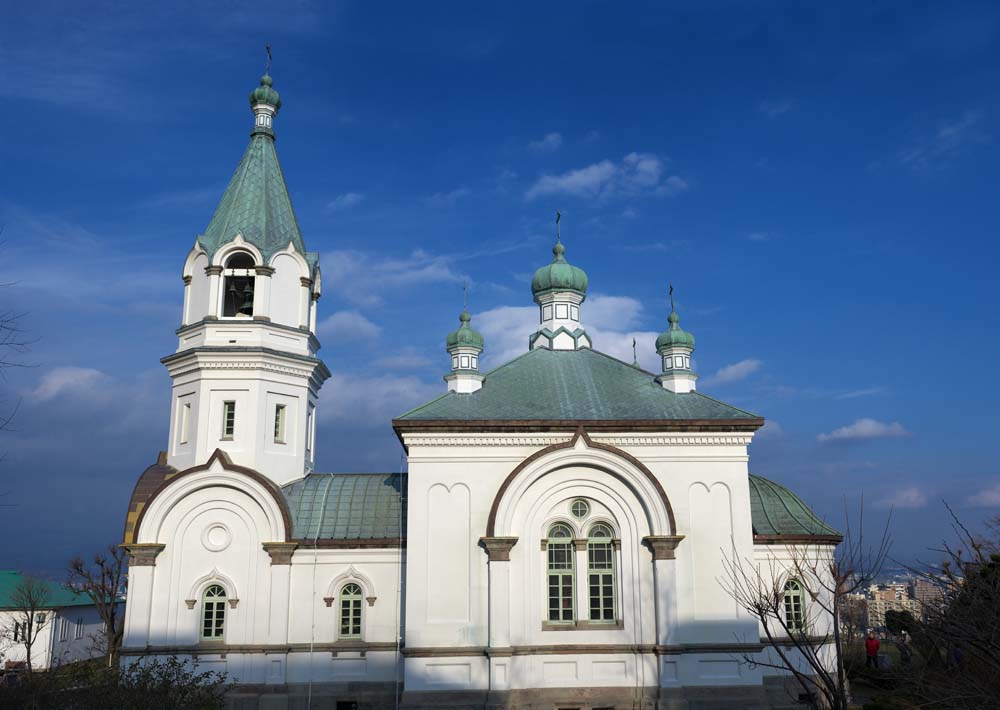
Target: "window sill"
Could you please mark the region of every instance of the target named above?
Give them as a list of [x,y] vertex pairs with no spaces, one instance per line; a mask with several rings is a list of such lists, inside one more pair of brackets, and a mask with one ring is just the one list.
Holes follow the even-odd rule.
[[621,630],[625,627],[622,619],[615,621],[609,621],[601,622],[597,621],[581,620],[570,622],[555,622],[543,621],[541,631],[598,631]]
[[218,440],[223,441],[233,441],[235,437],[231,436],[223,436]]

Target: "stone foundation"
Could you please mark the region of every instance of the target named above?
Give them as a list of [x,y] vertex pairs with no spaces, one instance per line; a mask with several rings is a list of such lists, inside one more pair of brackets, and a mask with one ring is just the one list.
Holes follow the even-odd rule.
[[[468,710],[472,708],[484,710],[733,710],[800,710],[807,706],[798,702],[800,689],[792,679],[768,677],[763,685],[743,686],[693,686],[678,688],[573,688],[484,691],[401,692],[399,710]],[[310,687],[302,685],[274,686],[237,686],[226,698],[226,710],[396,710],[396,685],[391,683],[353,683],[341,684],[317,683]]]

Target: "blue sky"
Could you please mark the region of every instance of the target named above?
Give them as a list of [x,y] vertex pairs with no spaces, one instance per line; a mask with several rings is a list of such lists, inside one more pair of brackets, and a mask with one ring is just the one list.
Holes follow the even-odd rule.
[[335,375],[324,388],[318,448],[320,470],[398,470],[401,453],[389,419],[444,389],[444,335],[457,325],[462,281],[469,281],[473,324],[486,334],[488,366],[525,349],[533,317],[529,275],[551,258],[554,211],[561,208],[568,259],[588,272],[591,291],[582,316],[599,349],[627,358],[635,335],[643,364],[654,368],[652,341],[666,323],[665,285],[674,281],[683,326],[696,335],[700,390],[765,416],[769,423],[751,447],[751,470],[789,485],[835,525],[843,520],[844,501],[863,493],[869,519],[882,519],[894,503],[895,556],[912,560],[948,533],[945,499],[974,527],[1000,511],[1000,471],[994,449],[998,416],[996,291],[1000,9],[991,4],[887,3],[801,4],[691,3],[296,3],[72,4],[14,1],[6,5],[0,39],[3,105],[0,192],[2,306],[16,309],[36,343],[1,383],[5,407],[21,401],[13,431],[0,434],[0,530],[7,544],[0,565],[57,574],[69,557],[118,540],[134,480],[166,443],[169,379],[157,360],[176,348],[183,258],[212,213],[248,139],[251,117],[245,97],[263,69],[263,43],[273,44],[275,85],[285,102],[276,122],[278,149],[307,246],[321,253],[325,291],[320,306],[322,353]]

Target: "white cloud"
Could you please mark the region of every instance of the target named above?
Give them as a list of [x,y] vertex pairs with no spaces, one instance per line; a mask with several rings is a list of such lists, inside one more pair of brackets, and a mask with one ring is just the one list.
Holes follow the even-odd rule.
[[[411,346],[406,346],[401,350],[394,354],[377,359],[373,364],[378,367],[395,370],[418,369],[426,368],[434,363],[431,359]],[[447,356],[442,349],[441,358],[440,360],[442,369],[448,367]]]
[[404,258],[391,257],[352,250],[339,250],[323,254],[324,285],[334,290],[341,296],[353,304],[366,307],[378,306],[382,303],[382,292],[412,288],[431,283],[461,283],[469,278],[453,270],[453,256],[433,255],[419,248]]
[[704,378],[703,383],[706,385],[723,385],[742,380],[759,370],[763,363],[761,360],[753,359],[746,359],[723,367],[714,373]]
[[851,424],[834,430],[828,433],[822,433],[817,436],[817,440],[821,442],[844,440],[851,440],[885,438],[895,438],[909,436],[909,432],[898,422],[886,423],[870,418],[860,418]]
[[758,440],[763,439],[775,439],[784,436],[784,430],[780,423],[774,420],[765,420],[765,424],[756,433],[754,438]]
[[384,427],[393,418],[446,392],[445,383],[429,384],[413,376],[402,376],[386,375],[375,377],[367,377],[335,372],[324,385],[320,395],[321,405],[318,410],[320,419],[345,421],[354,424]]
[[975,494],[967,498],[967,504],[971,506],[982,507],[1000,507],[1000,482]]
[[907,509],[913,509],[925,507],[927,503],[927,496],[919,487],[912,486],[899,489],[893,492],[888,496],[879,502],[879,506]]
[[549,195],[564,195],[586,198],[605,198],[614,195],[636,196],[640,195],[673,196],[688,188],[688,183],[681,177],[674,175],[664,177],[665,165],[662,159],[650,153],[631,152],[618,163],[606,160],[559,174],[544,174],[526,191],[525,198],[530,200]]
[[794,103],[792,99],[767,99],[759,102],[757,107],[759,112],[770,118],[777,118],[790,110]]
[[377,338],[381,331],[380,327],[356,311],[337,311],[323,320],[317,325],[317,335],[326,336],[339,340],[360,340]]
[[767,233],[761,232],[754,232],[749,235],[748,238],[750,241],[757,242],[764,242],[769,241],[770,237]]
[[884,391],[884,387],[876,386],[844,392],[834,396],[835,399],[852,399],[880,394]]
[[556,132],[549,132],[542,139],[530,142],[528,147],[532,150],[540,152],[553,152],[559,149],[562,143],[562,137],[560,133]]
[[976,130],[981,118],[981,112],[969,110],[965,112],[960,118],[943,124],[936,132],[917,141],[897,154],[897,158],[902,165],[918,173],[925,173],[956,157],[963,152],[971,141],[981,139]]
[[335,197],[332,201],[328,203],[327,208],[332,211],[340,211],[349,209],[359,204],[364,198],[363,194],[355,192],[346,192]]
[[63,396],[91,396],[105,392],[111,379],[108,375],[95,369],[71,366],[55,367],[42,376],[38,384],[31,394],[35,401],[44,402]]
[[434,193],[426,198],[425,202],[429,205],[436,207],[445,207],[454,205],[460,199],[470,194],[471,191],[466,186],[460,186],[450,191]]

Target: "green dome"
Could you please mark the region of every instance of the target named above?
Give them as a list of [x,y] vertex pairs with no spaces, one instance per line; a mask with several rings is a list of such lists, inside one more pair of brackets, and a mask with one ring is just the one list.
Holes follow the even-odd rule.
[[274,106],[276,112],[280,109],[281,105],[280,97],[278,92],[272,88],[273,81],[269,74],[265,73],[260,79],[260,85],[250,92],[249,99],[251,106],[260,103],[268,104]]
[[586,274],[583,270],[568,263],[564,257],[565,249],[561,242],[557,242],[553,248],[554,259],[551,263],[538,269],[535,273],[532,282],[532,291],[535,296],[550,290],[570,290],[585,296],[588,284],[588,279]]
[[695,340],[693,335],[683,330],[679,325],[679,317],[677,313],[672,310],[668,317],[669,326],[668,330],[660,334],[656,341],[656,347],[657,351],[669,347],[684,347],[693,350],[695,346]]
[[461,325],[458,329],[448,334],[446,340],[446,347],[450,349],[454,347],[473,347],[482,350],[484,346],[484,340],[482,335],[470,327],[469,324],[471,317],[467,310],[463,310],[460,316]]

